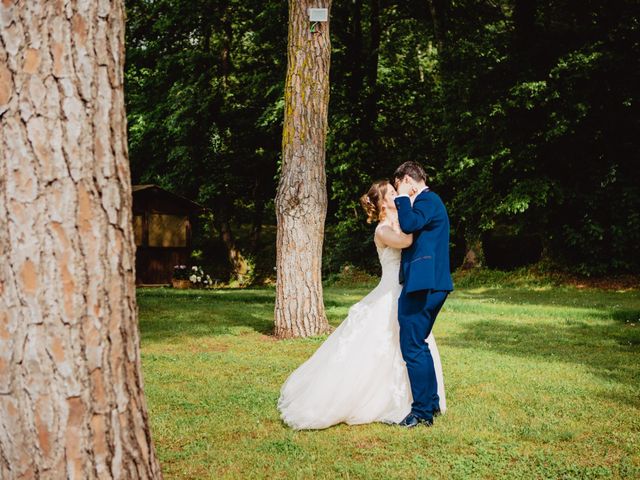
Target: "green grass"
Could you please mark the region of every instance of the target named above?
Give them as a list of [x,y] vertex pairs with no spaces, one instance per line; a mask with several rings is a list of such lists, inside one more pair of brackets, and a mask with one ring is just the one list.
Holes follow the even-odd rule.
[[[448,299],[435,327],[444,370],[449,411],[433,427],[407,431],[380,424],[351,427],[342,425],[321,431],[293,432],[280,422],[276,406],[280,386],[288,375],[319,346],[323,338],[277,341],[271,337],[274,290],[268,289],[202,291],[140,290],[138,294],[144,377],[154,439],[166,478],[302,478],[405,478],[507,478],[511,479],[550,478],[574,479],[601,478],[640,478],[640,291],[614,292],[539,285],[527,287],[460,288]],[[328,287],[324,295],[330,323],[339,325],[349,306],[366,294],[369,287]]]

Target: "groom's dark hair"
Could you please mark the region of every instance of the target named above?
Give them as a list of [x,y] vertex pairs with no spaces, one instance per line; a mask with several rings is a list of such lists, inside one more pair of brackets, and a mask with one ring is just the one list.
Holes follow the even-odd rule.
[[424,169],[419,163],[412,161],[407,161],[400,165],[395,171],[393,176],[394,184],[397,180],[401,180],[407,175],[416,181],[422,181],[427,182],[428,178]]

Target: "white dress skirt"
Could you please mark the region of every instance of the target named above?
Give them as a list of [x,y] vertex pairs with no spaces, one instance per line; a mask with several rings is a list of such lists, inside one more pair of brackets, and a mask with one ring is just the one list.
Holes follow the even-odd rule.
[[[406,366],[401,353],[399,342],[399,327],[397,317],[398,299],[401,289],[398,278],[401,250],[387,247],[378,249],[383,274],[378,285],[364,298],[350,308],[347,317],[308,360],[293,372],[282,386],[278,406],[283,421],[293,429],[322,429],[341,423],[354,425],[375,422],[397,423],[411,411],[412,396]],[[437,378],[441,412],[447,410],[441,361],[435,340],[432,333],[427,340],[432,355]]]

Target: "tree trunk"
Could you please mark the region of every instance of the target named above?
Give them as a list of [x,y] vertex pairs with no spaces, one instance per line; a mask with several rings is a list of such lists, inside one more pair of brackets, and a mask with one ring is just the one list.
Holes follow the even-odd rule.
[[362,0],[354,0],[352,4],[352,11],[350,27],[350,33],[348,37],[347,50],[347,55],[349,59],[349,66],[351,74],[349,79],[350,93],[353,98],[354,102],[358,102],[360,93],[363,87],[363,48],[362,15]]
[[544,68],[544,62],[540,63],[542,58],[540,48],[540,36],[536,30],[536,15],[538,7],[538,0],[516,0],[513,10],[513,20],[512,63],[512,68],[515,79],[530,79],[533,72],[539,71]]
[[434,36],[438,50],[438,55],[442,55],[444,51],[445,41],[444,37],[445,33],[443,30],[443,13],[444,8],[438,0],[428,0],[428,4],[432,23]]
[[329,93],[329,77],[330,55],[329,22],[319,24],[316,33],[311,33],[308,12],[309,7],[330,7],[331,1],[289,0],[288,68],[285,87],[285,114],[283,130],[283,155],[282,170],[276,198],[277,232],[277,273],[275,315],[275,335],[281,338],[318,335],[328,331],[329,327],[324,310],[321,276],[321,260],[327,202],[325,167],[325,146]]
[[465,270],[477,268],[484,266],[484,253],[482,241],[480,236],[473,235],[466,238],[466,253],[461,268]]
[[253,195],[254,201],[254,208],[252,224],[250,248],[251,254],[255,256],[259,253],[260,243],[264,217],[265,203],[262,190],[263,190],[262,184],[260,178],[256,178]]
[[222,84],[225,89],[228,87],[228,79],[231,69],[231,45],[233,33],[231,21],[231,5],[227,2],[223,2],[221,5],[221,15],[220,20],[223,34],[222,35],[222,48],[220,56],[222,79]]
[[141,372],[135,284],[130,178],[123,93],[124,33],[124,9],[123,0],[74,2],[34,0],[0,1],[0,459],[0,479],[29,478],[109,479],[162,478],[151,440]]
[[244,278],[249,272],[249,267],[247,261],[236,244],[229,217],[229,207],[225,198],[221,198],[217,202],[215,221],[217,227],[220,233],[220,236],[226,248],[229,262],[231,266],[233,278],[243,283]]
[[380,0],[371,0],[370,5],[370,21],[369,44],[365,68],[366,70],[366,82],[367,84],[366,95],[364,99],[363,124],[361,129],[363,141],[369,142],[374,151],[372,156],[379,151],[375,127],[378,115],[378,97],[379,95],[377,82],[378,76],[379,53],[381,37],[380,14]]
[[537,8],[537,0],[516,0],[513,11],[514,33],[514,50],[516,55],[523,56],[530,52],[535,45],[536,41],[535,32],[535,19]]
[[367,74],[366,72],[368,86],[373,92],[377,87],[379,55],[379,51],[381,39],[380,12],[380,0],[371,0],[370,5],[369,17],[370,21],[369,44],[366,66]]

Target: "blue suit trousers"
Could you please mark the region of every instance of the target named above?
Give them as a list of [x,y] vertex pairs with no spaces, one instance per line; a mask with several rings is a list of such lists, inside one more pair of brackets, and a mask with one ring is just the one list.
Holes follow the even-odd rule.
[[413,400],[411,413],[425,419],[432,419],[434,411],[439,409],[439,400],[436,377],[432,355],[426,340],[431,332],[437,316],[447,297],[449,292],[444,291],[423,290],[406,294],[403,290],[400,296],[398,306],[398,318],[400,329],[400,344],[403,357],[406,364],[411,385]]

